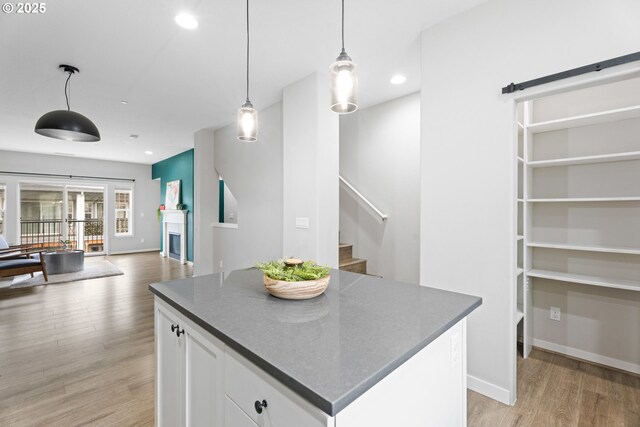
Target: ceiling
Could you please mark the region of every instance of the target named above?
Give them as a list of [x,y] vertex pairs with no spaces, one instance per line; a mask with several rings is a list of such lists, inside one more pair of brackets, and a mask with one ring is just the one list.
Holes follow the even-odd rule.
[[[218,128],[234,122],[237,109],[245,99],[245,2],[240,0],[57,0],[46,4],[47,12],[37,15],[0,13],[0,149],[64,155],[141,163],[153,163],[193,147],[193,133],[202,128]],[[361,108],[420,90],[419,37],[421,30],[485,1],[483,0],[347,0],[345,5],[346,49],[359,67]],[[326,71],[340,51],[340,0],[251,0],[251,100],[258,110],[281,100],[282,88],[315,71]],[[45,112],[64,108],[64,82],[67,75],[57,69],[61,63],[77,66],[81,72],[71,77],[71,108],[89,117],[100,129],[102,140],[97,143],[77,143],[47,138],[33,133],[35,122]],[[190,31],[174,24],[174,15],[187,10],[197,17],[200,27]],[[406,74],[407,82],[397,87],[388,81],[396,73]],[[136,140],[128,137],[132,134],[140,135]]]

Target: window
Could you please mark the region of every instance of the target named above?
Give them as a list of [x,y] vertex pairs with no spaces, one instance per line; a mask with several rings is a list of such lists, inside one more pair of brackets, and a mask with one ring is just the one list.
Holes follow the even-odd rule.
[[0,235],[4,235],[4,226],[5,210],[6,188],[4,185],[0,185]]
[[132,235],[132,190],[115,190],[115,236]]

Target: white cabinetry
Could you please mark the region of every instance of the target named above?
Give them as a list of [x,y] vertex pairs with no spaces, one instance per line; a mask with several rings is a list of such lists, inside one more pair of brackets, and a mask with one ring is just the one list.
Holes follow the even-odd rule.
[[224,344],[156,299],[155,305],[157,360],[157,388],[156,411],[158,426],[200,426],[223,427],[223,376]]
[[466,318],[460,321],[381,380],[332,417],[297,394],[185,317],[157,297],[155,302],[157,359],[157,425],[161,427],[190,426],[241,427],[365,427],[377,425],[428,426],[466,426]]

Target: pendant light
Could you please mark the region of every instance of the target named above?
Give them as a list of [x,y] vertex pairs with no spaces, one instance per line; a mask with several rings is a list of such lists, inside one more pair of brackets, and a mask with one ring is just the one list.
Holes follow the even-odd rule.
[[247,24],[247,58],[246,65],[247,69],[246,74],[246,101],[240,108],[238,111],[237,126],[237,136],[240,141],[248,141],[253,142],[257,141],[258,121],[257,112],[253,106],[249,98],[249,27],[249,0],[247,0],[246,20]]
[[43,136],[70,141],[87,142],[93,142],[100,141],[100,134],[95,124],[88,118],[76,112],[70,110],[69,97],[69,81],[73,73],[79,72],[78,68],[68,65],[63,64],[58,67],[69,74],[65,83],[65,95],[67,110],[59,110],[51,111],[43,115],[37,122],[35,126],[35,132]]
[[351,113],[357,110],[357,92],[358,84],[356,71],[357,67],[345,50],[344,45],[344,0],[342,0],[342,49],[340,54],[334,63],[330,66],[331,78],[331,110],[337,113],[342,114]]

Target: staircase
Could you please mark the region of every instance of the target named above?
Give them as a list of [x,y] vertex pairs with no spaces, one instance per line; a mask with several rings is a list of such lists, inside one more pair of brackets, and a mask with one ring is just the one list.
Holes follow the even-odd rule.
[[339,243],[339,269],[356,273],[366,274],[366,268],[367,260],[361,259],[353,258],[353,251],[352,244]]

